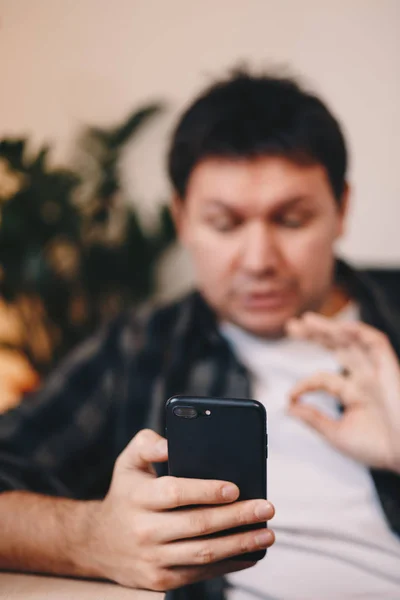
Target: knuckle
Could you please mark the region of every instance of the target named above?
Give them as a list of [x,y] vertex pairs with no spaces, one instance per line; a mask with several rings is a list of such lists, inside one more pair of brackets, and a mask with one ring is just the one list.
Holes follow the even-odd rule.
[[380,331],[378,331],[377,335],[377,339],[378,343],[382,346],[385,346],[389,344],[389,340],[387,335],[384,333]]
[[182,492],[181,488],[177,479],[171,476],[166,476],[162,478],[162,484],[161,479],[159,480],[161,484],[161,488],[160,492],[168,506],[175,507],[180,505],[182,496]]
[[153,430],[147,429],[142,429],[136,434],[134,438],[135,442],[139,444],[147,442],[149,438],[153,438],[154,434]]
[[153,544],[149,545],[143,545],[140,550],[142,559],[148,566],[153,571],[157,570],[161,570],[165,568],[167,564],[166,560],[165,560],[168,555],[164,550],[162,546],[157,544]]
[[153,525],[150,523],[142,516],[140,519],[135,519],[133,523],[133,531],[136,541],[140,544],[145,544],[153,539],[154,532]]
[[246,534],[248,535],[240,536],[240,538],[238,544],[239,548],[239,552],[240,554],[248,552],[254,549],[256,546],[253,535]]
[[378,329],[374,329],[368,333],[363,337],[360,331],[360,339],[365,342],[367,346],[371,346],[380,347],[384,345],[388,342],[388,338],[385,333]]
[[114,466],[114,474],[118,471],[120,470],[123,465],[125,459],[124,452],[122,452],[117,458],[115,461]]
[[190,519],[190,525],[189,523],[190,531],[199,535],[205,535],[210,532],[210,526],[209,519],[202,514],[193,514],[189,517]]
[[170,572],[166,583],[167,584],[165,589],[170,590],[178,588],[183,586],[189,583],[191,579],[186,576],[188,575],[183,574],[178,571],[175,572]]
[[158,569],[151,572],[149,576],[149,584],[151,589],[155,591],[162,592],[168,589],[169,578],[168,573],[160,569]]
[[158,436],[154,431],[147,429],[142,429],[136,434],[129,445],[134,447],[136,452],[140,452],[150,447],[158,440]]
[[238,506],[237,514],[236,519],[238,525],[245,525],[254,520],[254,513],[255,515],[254,508],[254,504],[250,505],[252,506]]
[[210,545],[208,543],[206,544],[201,544],[198,549],[195,557],[197,562],[202,565],[206,565],[211,563],[215,561],[216,557],[215,558],[215,553],[212,549]]

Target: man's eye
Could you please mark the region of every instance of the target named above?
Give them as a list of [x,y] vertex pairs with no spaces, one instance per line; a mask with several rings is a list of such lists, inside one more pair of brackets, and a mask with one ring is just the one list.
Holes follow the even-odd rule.
[[299,228],[306,224],[307,219],[303,216],[282,216],[277,219],[278,224],[282,225],[282,226],[295,229],[295,228]]
[[213,219],[209,221],[210,225],[216,230],[220,232],[227,232],[231,231],[237,227],[238,223],[235,221],[231,219],[227,218],[222,218],[220,219]]

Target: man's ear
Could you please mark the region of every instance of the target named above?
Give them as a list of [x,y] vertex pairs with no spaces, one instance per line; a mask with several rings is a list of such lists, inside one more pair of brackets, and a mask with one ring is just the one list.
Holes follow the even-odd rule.
[[337,238],[341,238],[345,234],[346,230],[349,209],[351,193],[352,192],[350,184],[347,182],[345,182],[344,190],[342,195],[338,209],[339,218],[338,223]]
[[174,223],[178,239],[182,244],[184,241],[184,206],[182,198],[175,194],[171,197],[170,207],[171,215]]

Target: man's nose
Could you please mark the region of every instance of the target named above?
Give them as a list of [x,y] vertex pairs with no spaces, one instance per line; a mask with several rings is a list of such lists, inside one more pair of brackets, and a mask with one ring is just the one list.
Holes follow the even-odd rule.
[[279,244],[275,232],[266,223],[253,223],[248,229],[244,237],[241,258],[242,268],[252,275],[258,275],[276,271],[281,261],[281,254],[279,248]]

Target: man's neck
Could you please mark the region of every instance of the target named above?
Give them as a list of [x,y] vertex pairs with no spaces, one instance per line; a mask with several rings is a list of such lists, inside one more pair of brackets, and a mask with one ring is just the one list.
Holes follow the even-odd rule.
[[338,286],[334,286],[328,296],[326,300],[323,304],[319,312],[323,315],[327,317],[332,317],[338,313],[348,304],[351,299],[347,292],[343,288]]

